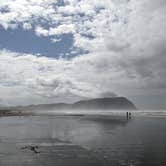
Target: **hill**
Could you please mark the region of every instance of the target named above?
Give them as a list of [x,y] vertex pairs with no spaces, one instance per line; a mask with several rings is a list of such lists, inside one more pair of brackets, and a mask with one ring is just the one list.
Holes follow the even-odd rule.
[[79,101],[75,103],[71,104],[64,103],[46,104],[34,105],[19,107],[14,107],[11,109],[20,110],[78,110],[76,109],[81,110],[85,109],[88,110],[114,110],[112,109],[119,110],[135,110],[136,108],[134,104],[131,101],[124,97],[116,97],[112,98],[99,98],[87,100]]

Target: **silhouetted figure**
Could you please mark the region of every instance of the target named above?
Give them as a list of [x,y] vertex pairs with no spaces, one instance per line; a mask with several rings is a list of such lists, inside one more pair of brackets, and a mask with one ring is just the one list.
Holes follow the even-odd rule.
[[129,118],[129,112],[126,112],[126,117],[128,121]]
[[129,112],[129,119],[131,119],[131,112]]
[[126,112],[126,116],[127,120],[131,119],[131,112]]

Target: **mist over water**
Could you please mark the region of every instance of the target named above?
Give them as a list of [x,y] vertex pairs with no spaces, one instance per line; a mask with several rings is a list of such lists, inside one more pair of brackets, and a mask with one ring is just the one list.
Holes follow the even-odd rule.
[[151,117],[166,117],[166,110],[59,110],[61,111],[53,110],[37,110],[39,111],[34,111],[32,112],[38,115],[109,115],[113,116],[111,115],[118,116],[125,116],[127,112],[131,112],[132,114],[132,116],[136,116]]

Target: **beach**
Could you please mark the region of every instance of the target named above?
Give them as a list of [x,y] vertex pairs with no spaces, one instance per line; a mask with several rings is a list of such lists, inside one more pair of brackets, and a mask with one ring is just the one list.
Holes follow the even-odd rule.
[[109,113],[87,114],[82,112],[79,114],[67,112],[67,114],[40,114],[33,116],[8,116],[0,118],[0,166],[20,166],[24,165],[31,166],[56,166],[111,166],[166,166],[166,161],[165,157],[166,151],[166,146],[165,142],[166,138],[165,129],[166,129],[165,116],[146,116],[143,113],[142,116],[134,116],[134,114],[130,120],[126,119],[125,112],[122,114]]

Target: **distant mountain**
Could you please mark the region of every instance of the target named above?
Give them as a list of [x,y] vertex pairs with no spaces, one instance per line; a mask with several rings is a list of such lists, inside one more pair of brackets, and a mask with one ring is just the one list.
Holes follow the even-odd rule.
[[22,107],[15,107],[12,109],[21,110],[66,110],[75,110],[79,109],[84,110],[82,109],[91,110],[114,110],[112,109],[121,110],[135,110],[136,108],[134,104],[131,101],[124,97],[116,97],[112,98],[99,98],[87,100],[81,101],[71,104],[64,103],[48,104],[33,105]]

